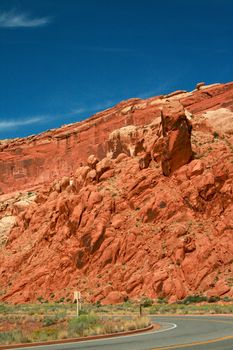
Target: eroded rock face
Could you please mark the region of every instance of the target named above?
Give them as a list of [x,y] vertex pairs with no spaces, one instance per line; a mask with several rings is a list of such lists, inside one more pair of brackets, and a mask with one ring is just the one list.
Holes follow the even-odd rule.
[[[233,84],[209,86],[203,86],[191,93],[181,91],[162,97],[124,102],[113,109],[101,113],[84,123],[79,123],[79,127],[93,123],[102,123],[104,117],[108,128],[114,110],[114,127],[133,126],[118,130],[108,138],[108,133],[100,128],[98,148],[91,147],[86,158],[79,164],[77,148],[70,148],[66,160],[76,166],[68,175],[66,166],[55,165],[61,172],[59,177],[49,183],[50,174],[48,170],[46,182],[26,194],[14,195],[14,199],[0,195],[0,224],[5,217],[14,216],[14,223],[5,233],[0,252],[0,300],[14,302],[36,301],[39,296],[48,299],[72,298],[73,290],[80,290],[85,300],[94,302],[115,303],[131,298],[137,299],[146,296],[153,298],[164,297],[173,302],[190,294],[201,293],[211,296],[233,296],[232,282],[233,266],[232,220],[233,202],[233,172],[232,135],[229,127],[217,136],[216,125],[218,110],[224,108],[224,119],[227,112],[228,125],[232,111],[233,99],[232,92]],[[54,154],[49,142],[40,171]],[[2,154],[6,158],[6,152],[13,152],[13,143],[4,143]],[[22,186],[22,182],[11,182],[12,177],[9,173],[9,184]],[[11,142],[22,142],[25,151],[30,152],[25,145],[27,139]],[[98,126],[94,126],[85,131],[87,135]],[[193,126],[190,145],[190,123],[190,118]],[[42,142],[40,134],[34,142]],[[62,128],[72,130],[74,125]],[[61,129],[53,133],[58,136]],[[193,160],[191,156],[191,144],[193,151]]]
[[187,164],[192,158],[191,135],[191,124],[186,117],[183,105],[176,101],[174,101],[167,106],[165,105],[162,110],[162,116],[161,114],[162,124],[162,129],[164,138],[163,145],[164,143],[162,154],[162,164],[163,174],[167,176],[179,168],[183,165]]
[[144,142],[143,129],[142,127],[137,127],[133,125],[129,125],[129,126],[118,129],[111,133],[109,137],[108,144],[108,152],[109,156],[116,159],[119,154],[124,153],[130,156],[134,156],[143,151],[145,151],[145,149],[143,145]]
[[130,156],[134,156],[141,155],[139,162],[141,169],[148,167],[152,159],[156,159],[156,161],[161,161],[164,176],[168,176],[177,169],[183,165],[187,164],[192,159],[191,134],[191,124],[186,115],[187,114],[179,101],[169,101],[169,103],[164,103],[160,112],[160,117],[156,117],[154,121],[148,125],[140,126],[136,126],[132,125],[125,127],[119,129],[110,134],[108,142],[108,155],[113,158],[117,158],[122,152]]
[[16,221],[15,217],[11,215],[7,215],[0,219],[0,246],[6,241],[9,233],[14,226],[16,222]]
[[[98,113],[85,121],[64,126],[59,129],[47,131],[39,135],[34,135],[23,139],[5,140],[0,141],[0,193],[6,193],[35,186],[41,184],[53,181],[62,176],[72,176],[78,165],[86,161],[87,157],[92,154],[99,160],[105,157],[109,144],[108,138],[111,133],[123,127],[144,126],[153,123],[160,123],[161,115],[161,109],[165,104],[166,108],[175,101],[179,101],[188,113],[197,116],[196,121],[202,128],[217,128],[218,133],[221,126],[213,114],[207,112],[221,109],[222,118],[227,118],[227,123],[232,129],[232,117],[233,105],[232,101],[233,83],[217,84],[201,86],[198,90],[192,92],[178,91],[174,93],[145,100],[135,99],[124,101],[105,111]],[[123,147],[122,151],[130,154],[142,150],[140,139],[144,135],[137,135],[137,145],[133,140],[135,131],[131,131],[130,144],[127,136],[120,135],[121,141],[126,140],[126,145],[123,141],[118,145],[118,136],[109,141],[115,145],[115,152],[119,152],[119,147]],[[174,144],[174,135],[166,148],[171,156],[180,145]],[[188,149],[185,158],[189,155]]]

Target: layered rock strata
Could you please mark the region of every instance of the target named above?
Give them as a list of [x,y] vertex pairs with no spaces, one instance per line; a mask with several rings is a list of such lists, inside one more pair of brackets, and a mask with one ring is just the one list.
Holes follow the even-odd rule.
[[[221,133],[226,124],[232,129],[232,113],[229,118],[229,113],[233,111],[233,83],[226,84],[215,84],[208,86],[201,86],[199,89],[192,92],[178,91],[167,95],[155,97],[146,100],[136,99],[132,99],[124,101],[113,107],[105,111],[98,113],[85,121],[64,126],[58,129],[50,130],[38,135],[33,135],[24,139],[4,140],[0,141],[0,193],[6,193],[26,189],[41,184],[50,182],[62,176],[71,176],[79,164],[86,161],[86,159],[90,154],[94,154],[98,159],[102,159],[105,155],[108,149],[107,141],[110,133],[125,126],[143,126],[160,119],[161,112],[161,108],[169,109],[171,104],[177,102],[181,103],[186,112],[197,117],[197,121],[202,128],[212,128]],[[221,110],[221,121],[215,118],[214,110]],[[165,157],[170,157],[169,153]]]

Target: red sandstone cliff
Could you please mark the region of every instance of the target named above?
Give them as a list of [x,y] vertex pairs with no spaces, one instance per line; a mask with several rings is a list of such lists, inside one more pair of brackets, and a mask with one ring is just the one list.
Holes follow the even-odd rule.
[[[163,105],[169,106],[172,101],[180,101],[186,110],[197,116],[209,110],[223,109],[233,110],[233,83],[227,84],[219,84],[208,87],[203,87],[199,90],[191,92],[176,92],[169,95],[152,98],[146,100],[134,99],[122,102],[114,107],[102,112],[98,113],[89,119],[82,122],[73,124],[22,139],[17,139],[4,141],[0,141],[0,188],[4,194],[15,190],[26,189],[31,186],[54,180],[54,179],[65,175],[70,176],[81,162],[85,162],[89,154],[95,154],[100,160],[105,156],[107,149],[106,141],[111,132],[124,126],[131,125],[142,126],[150,123],[160,116],[160,110]],[[225,119],[221,117],[221,121],[215,121],[216,127],[221,130],[221,122],[224,127]]]
[[[166,297],[172,301],[196,292],[211,295],[233,295],[231,282],[233,275],[232,211],[233,207],[232,185],[233,169],[233,83],[202,86],[192,92],[179,91],[168,95],[145,100],[133,99],[126,101],[83,122],[70,125],[28,138],[2,142],[0,156],[0,186],[5,194],[0,197],[0,275],[1,299],[16,302],[34,300],[41,296],[49,300],[54,293],[56,298],[70,297],[74,289],[80,289],[87,300],[109,302],[142,296],[157,297]],[[7,194],[16,190],[25,190],[21,193]]]

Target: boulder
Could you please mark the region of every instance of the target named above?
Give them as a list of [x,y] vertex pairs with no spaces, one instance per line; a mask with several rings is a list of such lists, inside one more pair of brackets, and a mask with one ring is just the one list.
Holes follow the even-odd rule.
[[198,91],[201,87],[205,86],[205,82],[200,82],[196,84],[196,88]]
[[88,166],[82,166],[78,168],[75,173],[75,177],[77,178],[81,177],[84,181],[85,179],[87,174],[90,170],[90,167]]
[[96,171],[99,178],[100,178],[101,175],[105,172],[113,168],[113,162],[110,158],[106,157],[107,158],[103,158],[96,166]]
[[117,291],[112,291],[107,295],[108,296],[101,301],[101,302],[103,305],[112,304],[112,305],[122,303],[127,300],[127,294],[123,292]]
[[86,176],[86,182],[87,184],[92,182],[96,180],[97,178],[97,171],[94,169],[93,169],[89,171]]
[[11,230],[14,226],[16,223],[16,217],[11,215],[12,216],[5,216],[0,219],[0,247],[2,243],[6,241]]
[[107,171],[102,174],[99,179],[100,183],[102,181],[104,181],[108,179],[113,177],[115,172],[114,169],[111,169]]
[[216,284],[215,287],[208,291],[207,294],[210,297],[220,297],[224,295],[230,291],[230,286],[226,284],[225,280],[220,279]]
[[65,177],[62,178],[60,182],[61,191],[65,190],[70,184],[70,178],[65,176]]
[[145,154],[139,158],[139,165],[140,169],[144,169],[148,168],[152,159],[151,154],[149,153],[147,153]]
[[128,158],[128,155],[124,153],[120,153],[115,160],[116,163],[119,163],[123,161]]
[[124,222],[124,217],[123,217],[119,214],[117,214],[113,217],[112,222],[112,226],[116,229],[120,228]]
[[87,160],[87,163],[90,168],[95,169],[96,166],[98,162],[98,159],[94,156],[96,155],[90,155]]
[[187,170],[187,177],[190,178],[195,177],[193,176],[201,175],[203,173],[205,168],[204,164],[201,160],[197,159],[198,160],[194,160],[188,165]]

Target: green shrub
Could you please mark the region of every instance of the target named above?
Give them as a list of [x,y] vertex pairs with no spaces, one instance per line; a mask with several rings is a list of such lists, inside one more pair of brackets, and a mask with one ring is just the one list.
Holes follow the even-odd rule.
[[180,302],[180,303],[185,304],[192,304],[206,301],[209,299],[205,296],[199,295],[191,295],[189,296],[188,296],[181,301]]
[[60,303],[64,302],[65,298],[63,297],[62,297],[56,302]]
[[162,314],[167,313],[169,313],[167,312],[172,313],[176,311],[177,305],[175,304],[167,305],[169,304],[156,304],[158,305],[153,305],[150,309],[150,311],[149,309],[150,314],[155,314],[159,313]]
[[84,331],[98,324],[98,317],[93,314],[88,314],[90,315],[81,315],[77,318],[74,318],[69,321],[68,326],[68,332],[70,336],[82,336],[84,335]]
[[49,328],[47,329],[39,329],[32,332],[30,339],[32,341],[42,341],[53,340],[58,339],[58,331],[57,329],[53,329]]
[[133,301],[129,299],[127,300],[123,303],[123,308],[129,308],[134,306],[133,302],[131,302]]
[[220,300],[220,297],[216,296],[212,296],[208,298],[208,303],[214,303]]
[[157,301],[158,304],[167,304],[167,299],[165,298],[158,298]]
[[149,307],[153,305],[153,300],[151,298],[145,297],[143,298],[142,298],[140,303],[141,305],[141,306],[145,307]]
[[43,326],[47,327],[48,326],[52,326],[50,325],[56,324],[56,320],[57,319],[53,318],[46,316],[45,318],[44,316],[43,322]]
[[221,299],[225,302],[232,302],[233,300],[233,299],[227,296],[226,296]]
[[40,296],[36,299],[41,303],[43,303],[44,300],[42,296]]
[[28,339],[23,335],[21,330],[13,330],[15,331],[0,332],[0,344],[4,344],[19,343],[23,343],[28,342]]
[[1,302],[0,307],[0,314],[7,313],[8,310],[9,312],[7,305],[6,304],[2,304]]

